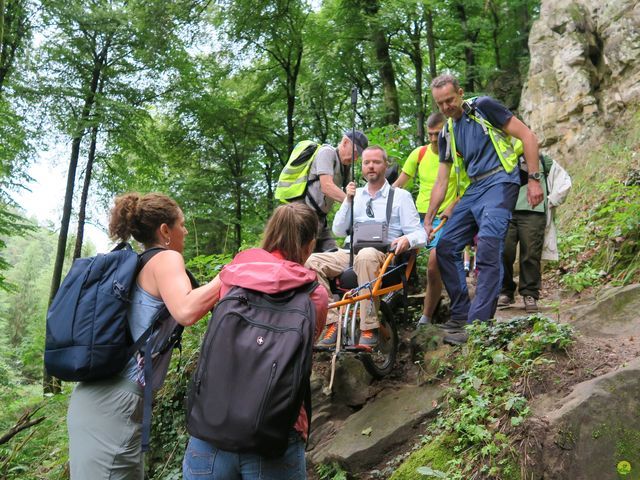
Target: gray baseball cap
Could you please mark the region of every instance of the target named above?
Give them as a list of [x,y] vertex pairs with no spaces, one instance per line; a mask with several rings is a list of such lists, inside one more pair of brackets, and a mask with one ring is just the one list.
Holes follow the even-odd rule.
[[364,149],[368,148],[368,139],[365,134],[361,131],[357,130],[355,131],[349,130],[343,134],[348,138],[354,143],[359,155],[361,156]]

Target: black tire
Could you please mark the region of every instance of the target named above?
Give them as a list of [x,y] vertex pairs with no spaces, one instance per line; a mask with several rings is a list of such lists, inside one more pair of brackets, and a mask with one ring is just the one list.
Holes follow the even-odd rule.
[[396,323],[392,311],[385,301],[381,301],[379,314],[380,324],[378,345],[372,353],[360,353],[359,357],[367,371],[376,379],[381,379],[390,373],[394,367],[399,343]]

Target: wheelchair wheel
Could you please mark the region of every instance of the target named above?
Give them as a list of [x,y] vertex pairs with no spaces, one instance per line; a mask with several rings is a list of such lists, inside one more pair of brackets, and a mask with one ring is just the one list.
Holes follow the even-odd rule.
[[378,345],[371,353],[360,353],[359,357],[365,368],[374,378],[378,379],[382,378],[391,372],[394,366],[399,344],[397,328],[393,314],[389,306],[384,301],[380,301],[380,308],[379,317],[380,323]]

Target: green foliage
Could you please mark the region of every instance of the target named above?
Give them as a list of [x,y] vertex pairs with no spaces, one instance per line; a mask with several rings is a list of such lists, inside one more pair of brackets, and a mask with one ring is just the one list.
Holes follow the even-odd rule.
[[11,267],[7,270],[6,278],[13,286],[12,291],[0,292],[0,356],[16,373],[22,381],[35,382],[40,380],[42,373],[42,352],[44,347],[45,321],[50,281],[56,244],[56,235],[44,228],[36,228],[34,224],[29,224],[32,231],[27,237],[8,237],[4,254]]
[[625,126],[613,133],[605,144],[590,155],[582,168],[573,173],[573,190],[566,204],[560,207],[557,221],[560,231],[558,242],[560,254],[559,268],[562,275],[561,282],[567,287],[577,292],[608,282],[623,285],[640,280],[640,180],[640,152],[636,149],[640,138],[640,113],[636,113]]
[[216,276],[224,266],[232,260],[233,256],[230,254],[214,254],[210,255],[201,255],[190,259],[187,263],[187,267],[196,277],[201,282],[205,282],[210,280]]
[[[445,472],[448,479],[464,479],[479,475],[483,478],[519,478],[519,470],[515,468],[516,456],[509,434],[520,427],[530,412],[525,387],[528,377],[535,374],[536,368],[551,361],[544,357],[549,352],[563,351],[571,344],[573,333],[571,327],[539,315],[527,317],[517,317],[505,322],[483,323],[476,322],[468,328],[470,336],[464,354],[456,356],[453,362],[453,373],[445,407],[434,424],[437,440],[420,449],[415,455],[431,451],[447,439],[452,444],[445,462],[427,463],[428,468]],[[415,461],[410,458],[408,462],[415,466]],[[391,478],[405,478],[399,475]]]
[[33,418],[45,417],[44,421],[19,433],[7,443],[0,446],[0,478],[8,480],[39,480],[45,478],[52,480],[62,480],[68,478],[67,462],[68,458],[66,419],[69,390],[62,394],[42,399],[42,391],[39,385],[17,387],[8,391],[0,388],[0,400],[3,406],[0,416],[0,432],[6,432],[26,410],[31,411],[38,409]]
[[391,164],[394,162],[402,166],[406,158],[413,148],[411,146],[411,132],[407,129],[403,129],[393,125],[390,125],[371,129],[367,135],[371,145],[376,144],[382,146],[386,150]]
[[316,466],[316,472],[321,480],[348,480],[347,472],[336,462],[331,463],[321,463]]

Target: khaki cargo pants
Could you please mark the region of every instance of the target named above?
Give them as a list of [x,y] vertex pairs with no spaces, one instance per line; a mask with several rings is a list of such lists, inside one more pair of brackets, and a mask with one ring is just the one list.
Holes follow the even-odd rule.
[[[315,253],[310,256],[305,265],[309,269],[316,271],[318,275],[318,282],[330,292],[329,279],[337,277],[349,267],[349,251],[342,249],[335,252]],[[354,270],[357,276],[359,286],[376,278],[386,256],[384,253],[372,248],[364,248],[354,257]],[[377,302],[374,309],[370,300],[362,300],[360,314],[360,330],[367,330],[379,328],[379,322],[377,316]],[[337,309],[330,309],[327,319],[327,325],[338,321]]]

